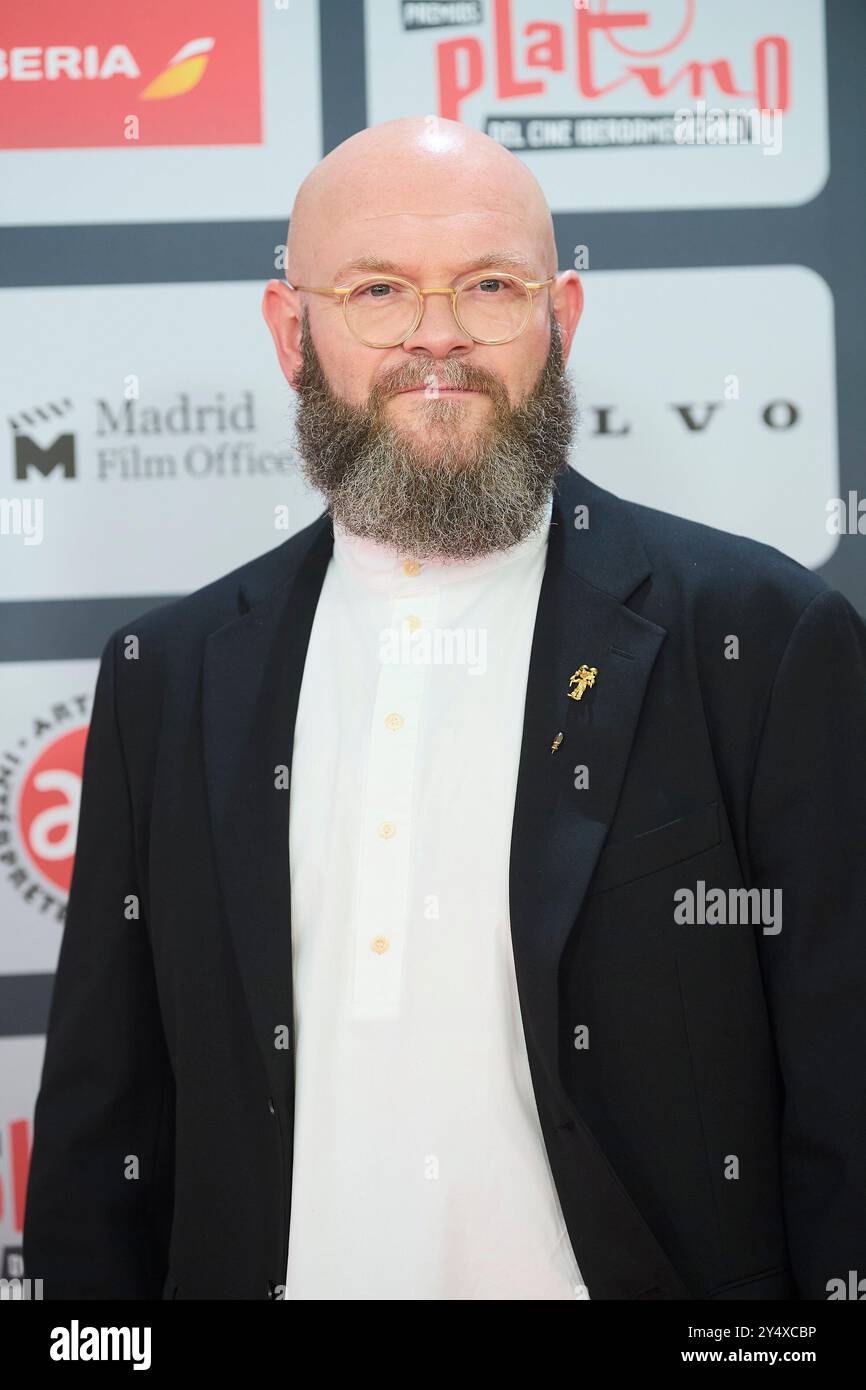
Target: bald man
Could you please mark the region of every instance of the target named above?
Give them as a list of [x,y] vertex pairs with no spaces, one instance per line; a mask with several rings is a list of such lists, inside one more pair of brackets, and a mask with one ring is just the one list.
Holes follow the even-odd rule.
[[296,394],[300,469],[326,503],[322,516],[280,547],[108,637],[102,656],[87,747],[76,859],[37,1108],[24,1237],[25,1264],[50,1298],[549,1300],[826,1299],[866,1267],[866,1012],[861,894],[866,866],[866,627],[845,598],[778,550],[618,499],[569,467],[577,411],[565,368],[582,310],[577,274],[558,271],[551,217],[537,183],[521,161],[469,128],[430,116],[389,122],[357,134],[329,154],[302,183],[291,216],[286,280],[269,282],[262,305],[283,372]]

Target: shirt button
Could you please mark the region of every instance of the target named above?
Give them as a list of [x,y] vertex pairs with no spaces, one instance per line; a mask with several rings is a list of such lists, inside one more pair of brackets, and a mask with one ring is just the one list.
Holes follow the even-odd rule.
[[398,713],[395,712],[387,714],[384,721],[386,726],[389,730],[396,730],[403,726],[404,718]]
[[382,838],[388,839],[392,838],[396,833],[396,826],[392,823],[387,821],[380,824],[377,831]]
[[415,631],[421,627],[421,620],[417,615],[411,614],[406,617],[405,621],[410,631]]
[[422,566],[420,562],[413,558],[409,558],[403,561],[403,573],[410,576],[416,575],[421,572]]
[[380,955],[387,951],[389,947],[389,942],[387,938],[383,936],[377,936],[371,940],[371,948],[375,953]]

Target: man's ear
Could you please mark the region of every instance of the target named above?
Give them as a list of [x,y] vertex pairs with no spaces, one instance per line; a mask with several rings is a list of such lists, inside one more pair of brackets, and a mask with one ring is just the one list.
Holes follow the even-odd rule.
[[300,345],[301,306],[298,292],[284,281],[273,279],[266,284],[262,302],[262,312],[272,337],[281,369],[289,385],[296,390],[295,381],[302,364]]
[[560,333],[560,341],[563,353],[563,359],[567,360],[571,346],[583,309],[584,300],[582,284],[575,270],[569,270],[558,276],[554,289],[555,306],[554,311]]

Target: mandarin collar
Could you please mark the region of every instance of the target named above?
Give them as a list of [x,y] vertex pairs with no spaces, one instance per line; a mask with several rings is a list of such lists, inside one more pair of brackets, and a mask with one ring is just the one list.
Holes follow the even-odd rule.
[[515,545],[469,559],[438,557],[418,559],[409,551],[353,534],[334,518],[333,523],[334,546],[333,551],[335,565],[352,583],[378,593],[387,593],[393,596],[417,594],[424,590],[481,578],[520,562],[527,563],[546,546],[552,512],[553,498],[551,492],[537,525],[531,533]]

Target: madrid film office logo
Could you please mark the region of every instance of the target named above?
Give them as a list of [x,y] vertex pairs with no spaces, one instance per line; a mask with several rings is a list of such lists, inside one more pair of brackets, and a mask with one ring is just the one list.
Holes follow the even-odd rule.
[[[45,478],[59,469],[65,478],[72,479],[76,477],[75,434],[69,429],[62,428],[73,410],[72,402],[66,397],[59,401],[29,408],[9,418],[13,448],[13,476],[15,481],[27,481],[36,473]],[[34,432],[40,431],[45,438],[45,426],[54,426],[58,432],[44,446],[38,442]]]

